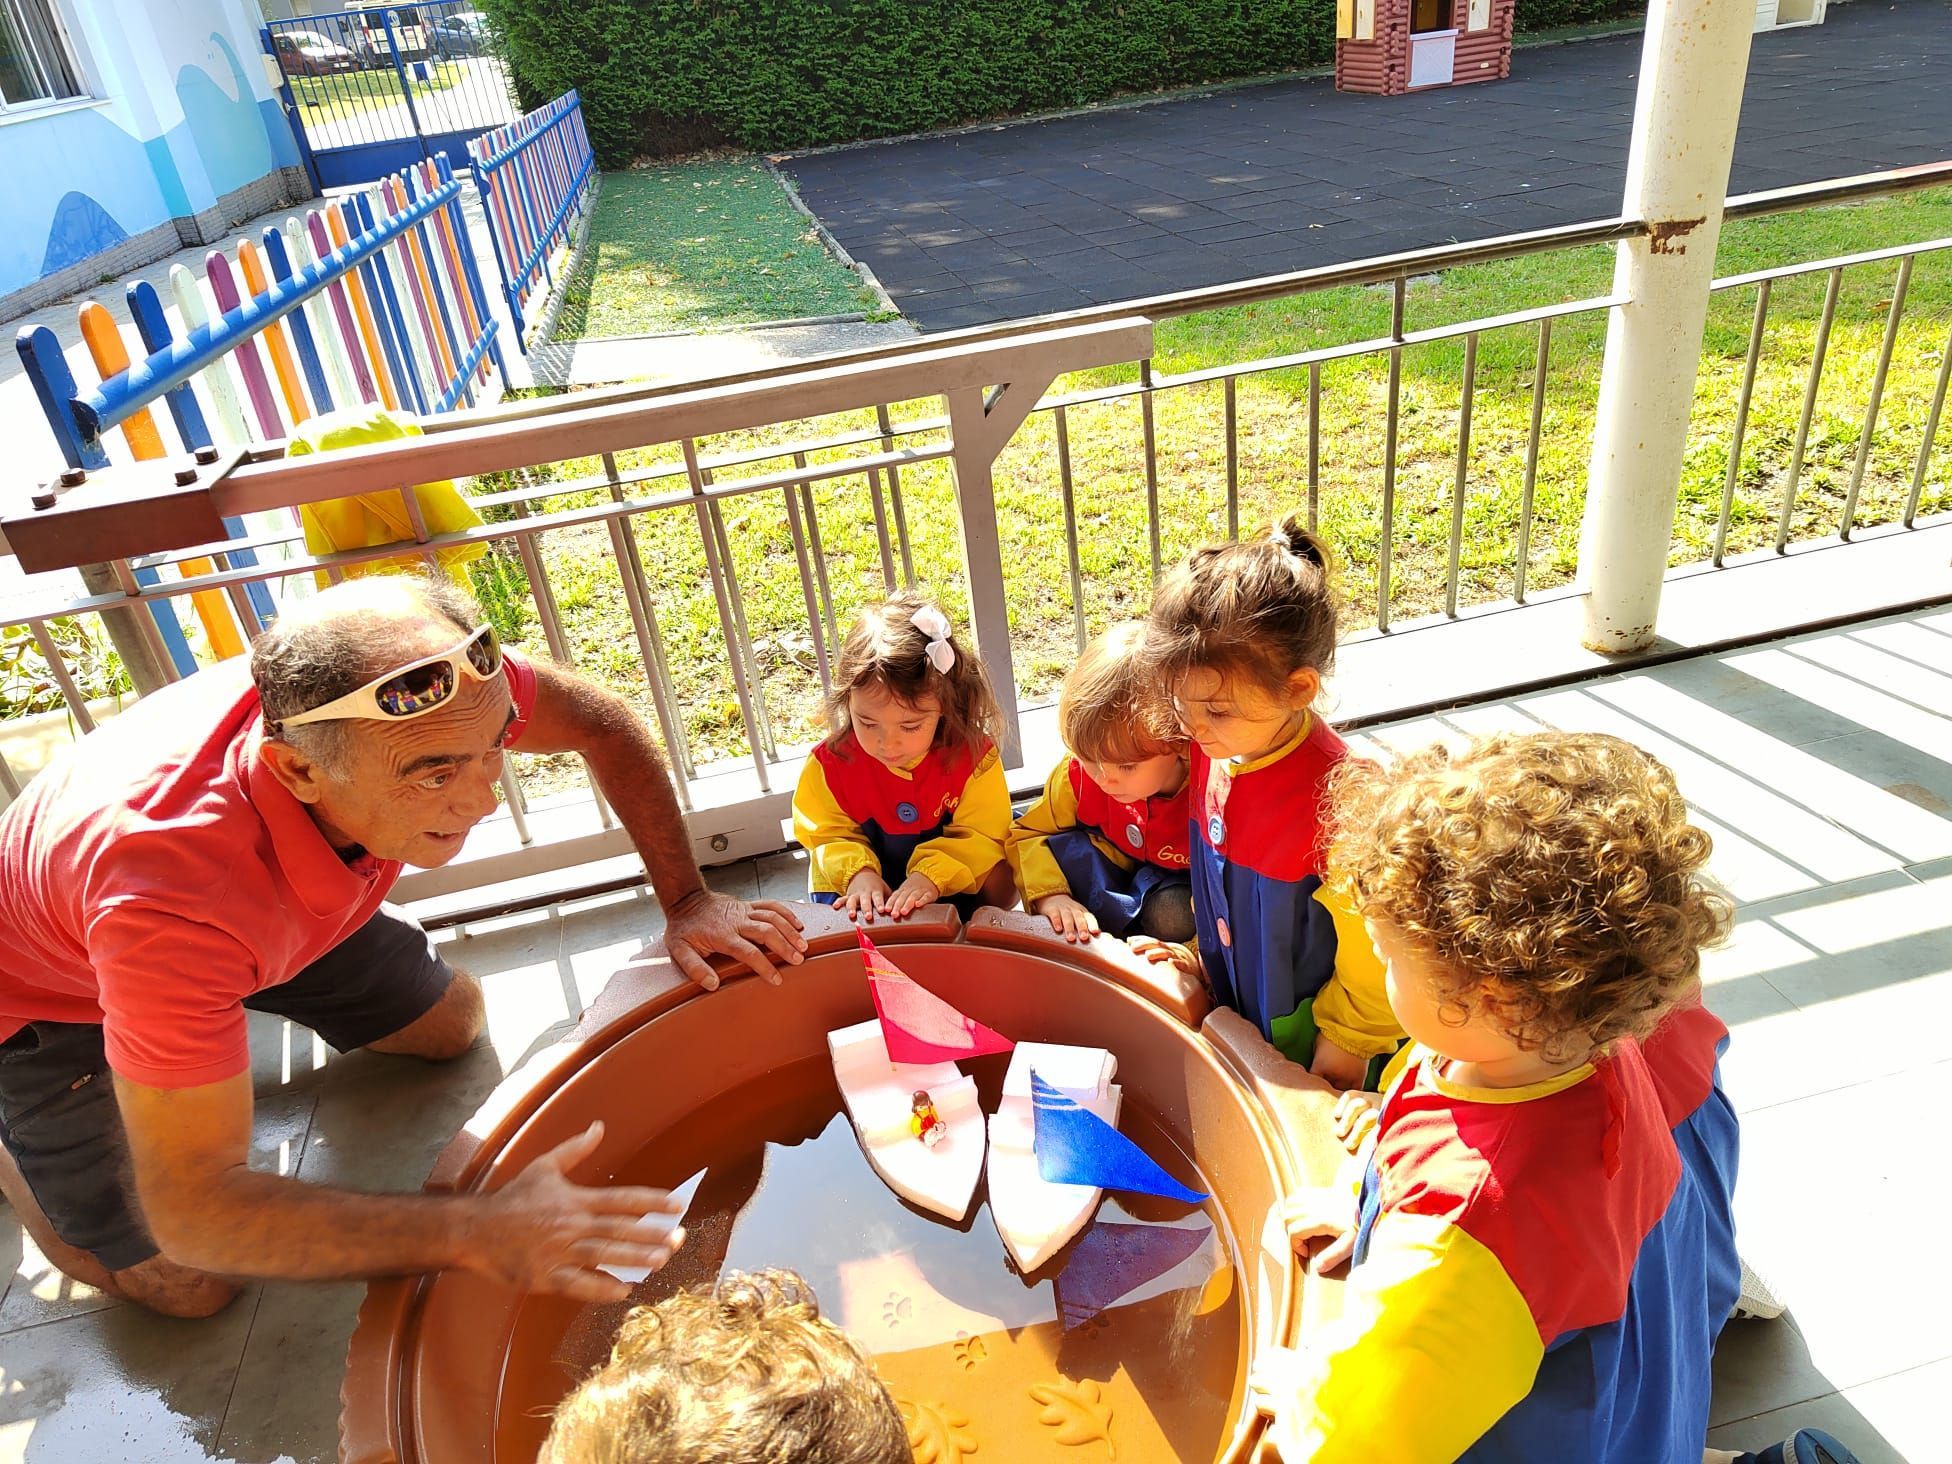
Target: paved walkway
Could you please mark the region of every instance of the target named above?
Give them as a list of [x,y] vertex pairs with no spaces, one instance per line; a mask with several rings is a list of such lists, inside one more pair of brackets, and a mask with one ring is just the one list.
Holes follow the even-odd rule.
[[[1932,1118],[1952,1103],[1952,1068],[1941,1037],[1952,1020],[1952,610],[1903,616],[1463,709],[1436,719],[1373,729],[1358,741],[1396,748],[1497,727],[1549,725],[1623,732],[1667,760],[1716,840],[1714,867],[1739,905],[1735,939],[1707,963],[1708,1000],[1734,1031],[1724,1080],[1744,1119],[1739,1219],[1745,1255],[1774,1276],[1791,1309],[1783,1321],[1730,1324],[1716,1357],[1713,1443],[1754,1448],[1812,1422],[1844,1436],[1868,1464],[1944,1459],[1943,1401],[1952,1388],[1952,1270],[1941,1261],[1952,1192]],[[332,1458],[345,1346],[363,1289],[356,1285],[257,1285],[209,1322],[170,1322],[148,1316],[59,1278],[0,1209],[0,1441],[0,1464],[142,1459],[146,1464]],[[332,1058],[304,1029],[253,1014],[257,1109],[253,1163],[268,1170],[367,1190],[408,1189],[503,1074],[562,1029],[662,920],[642,891],[440,934],[443,952],[484,979],[489,1031],[475,1051],[450,1066],[362,1054]],[[781,854],[718,871],[713,882],[746,896],[796,897],[806,888],[803,862]]]
[[[1619,209],[1642,37],[1636,34],[1518,51],[1510,81],[1387,98],[1338,94],[1326,79],[1280,82],[1160,103],[798,157],[786,163],[808,204],[850,253],[874,270],[902,311],[928,331],[984,324],[1438,244],[1611,216]],[[1827,24],[1755,38],[1731,190],[1753,191],[1952,157],[1952,5],[1943,0],[1833,4]]]

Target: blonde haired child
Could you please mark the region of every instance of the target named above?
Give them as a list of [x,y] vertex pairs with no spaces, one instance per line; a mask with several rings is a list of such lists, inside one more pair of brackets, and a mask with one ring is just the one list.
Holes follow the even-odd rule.
[[1188,941],[1193,931],[1188,862],[1189,822],[1187,744],[1176,728],[1155,726],[1156,698],[1147,691],[1143,622],[1116,625],[1090,642],[1064,680],[1059,703],[1059,726],[1068,754],[1050,775],[1041,798],[1014,823],[1006,846],[1026,908],[1044,916],[1069,941],[1088,940],[1102,929],[1120,937],[1131,931],[1169,941]]
[[[1385,1102],[1359,1193],[1302,1192],[1287,1216],[1296,1243],[1330,1241],[1314,1262],[1323,1271],[1354,1255],[1340,1317],[1298,1353],[1272,1356],[1258,1386],[1282,1460],[1588,1460],[1603,1464],[1695,1460],[1708,1428],[1712,1347],[1739,1289],[1732,1220],[1738,1121],[1717,1080],[1727,1029],[1700,1004],[1700,951],[1726,929],[1728,909],[1702,878],[1710,848],[1664,767],[1625,741],[1596,734],[1542,732],[1488,738],[1459,753],[1433,746],[1385,769],[1351,760],[1338,777],[1333,864],[1387,963],[1387,997],[1414,1043]],[[1364,1097],[1344,1094],[1344,1118]]]
[[1014,885],[1003,853],[1011,805],[994,739],[999,715],[984,667],[958,641],[944,612],[910,591],[863,611],[840,648],[828,710],[832,733],[807,759],[793,801],[794,836],[809,852],[812,897],[866,923],[879,913],[897,920],[938,899],[951,899],[966,916],[981,904],[1014,905]]
[[1156,683],[1191,740],[1192,886],[1197,922],[1197,954],[1141,940],[1132,943],[1154,959],[1198,965],[1217,1000],[1249,1017],[1276,1048],[1342,1088],[1361,1086],[1403,1037],[1384,997],[1380,967],[1358,919],[1323,890],[1326,782],[1346,755],[1342,741],[1314,709],[1336,649],[1337,621],[1326,548],[1304,525],[1293,518],[1256,538],[1199,549],[1162,581],[1149,616],[1146,650]]
[[724,1276],[713,1290],[682,1292],[628,1313],[607,1363],[590,1375],[558,1407],[537,1464],[908,1464],[912,1457],[905,1424],[870,1362],[842,1330],[823,1318],[810,1287],[791,1271]]

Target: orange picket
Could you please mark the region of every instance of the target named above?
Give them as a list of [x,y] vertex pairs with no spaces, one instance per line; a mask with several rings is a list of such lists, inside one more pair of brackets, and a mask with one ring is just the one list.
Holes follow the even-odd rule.
[[[100,303],[88,301],[79,309],[80,330],[98,374],[105,380],[128,369],[131,364],[126,345],[114,320]],[[208,589],[192,595],[193,604],[214,653],[223,660],[242,654],[245,646],[224,593]],[[150,461],[166,456],[166,449],[152,414],[145,407],[124,420],[120,427],[135,458]],[[183,560],[179,566],[182,575],[190,577],[214,572],[214,563],[208,559]],[[158,613],[173,613],[166,604],[158,606]]]
[[[351,299],[368,363],[385,405],[390,410],[398,410],[399,402],[386,363],[363,277],[355,268],[343,277]],[[335,205],[324,210],[328,232],[335,248],[344,248],[350,238],[342,216]]]

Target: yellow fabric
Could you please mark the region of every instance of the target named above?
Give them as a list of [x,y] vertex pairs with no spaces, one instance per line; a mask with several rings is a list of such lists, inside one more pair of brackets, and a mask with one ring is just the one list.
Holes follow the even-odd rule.
[[908,873],[926,876],[944,896],[974,891],[994,867],[1005,858],[1004,844],[1011,818],[1011,804],[998,750],[993,747],[976,767],[964,789],[963,796],[942,834],[917,846],[909,862]]
[[[307,551],[315,555],[403,542],[412,543],[415,537],[412,521],[400,490],[388,490],[300,506]],[[418,424],[376,405],[362,410],[333,413],[300,424],[287,445],[288,458],[421,435]],[[484,521],[451,480],[440,480],[413,488],[429,535],[437,536],[478,526]],[[466,589],[464,566],[486,553],[484,543],[446,546],[434,551],[442,569]],[[415,569],[425,561],[419,553],[346,566],[341,573],[353,577]],[[316,576],[321,589],[331,582],[322,572]]]
[[1515,1087],[1499,1088],[1468,1085],[1455,1082],[1445,1076],[1443,1070],[1449,1060],[1434,1056],[1427,1070],[1431,1088],[1447,1097],[1465,1102],[1495,1104],[1515,1104],[1547,1097],[1574,1086],[1592,1076],[1596,1070],[1592,1062],[1583,1063],[1564,1072],[1534,1083]]
[[1270,766],[1293,752],[1307,737],[1313,725],[1313,712],[1306,712],[1303,716],[1297,731],[1279,746],[1251,760],[1227,759],[1230,772],[1237,777]]
[[1422,1051],[1427,1053],[1427,1049],[1421,1049],[1419,1044],[1405,1042],[1386,1065],[1379,1077],[1377,1091],[1386,1095],[1391,1093],[1415,1054]]
[[[964,787],[960,802],[939,836],[916,845],[905,872],[927,877],[944,896],[974,891],[1002,858],[1010,819],[1010,801],[998,751],[993,747],[978,763]],[[849,881],[863,869],[880,869],[878,858],[861,828],[845,813],[832,792],[818,757],[807,757],[793,801],[794,838],[809,851],[811,889],[817,893],[845,894]]]
[[1315,898],[1331,915],[1337,937],[1334,972],[1315,997],[1313,1013],[1319,1033],[1345,1051],[1366,1058],[1393,1051],[1405,1036],[1388,1002],[1382,965],[1362,920],[1355,911],[1324,886],[1316,891]]
[[[1052,894],[1070,893],[1067,879],[1047,847],[1049,836],[1079,828],[1078,801],[1070,778],[1071,756],[1065,756],[1050,775],[1041,797],[1014,822],[1006,837],[1006,852],[1026,907]],[[1087,831],[1094,845],[1120,868],[1133,869],[1133,860],[1092,831]]]
[[864,832],[841,808],[828,785],[823,765],[817,757],[807,756],[792,803],[794,837],[809,852],[810,888],[815,893],[844,894],[852,878],[864,869],[879,869],[879,862]]
[[1525,1301],[1497,1259],[1478,1241],[1442,1218],[1389,1211],[1373,1227],[1366,1259],[1349,1274],[1340,1318],[1307,1344],[1293,1400],[1279,1400],[1268,1434],[1284,1464],[1391,1461],[1395,1464],[1450,1464],[1530,1391],[1542,1359],[1544,1347]]

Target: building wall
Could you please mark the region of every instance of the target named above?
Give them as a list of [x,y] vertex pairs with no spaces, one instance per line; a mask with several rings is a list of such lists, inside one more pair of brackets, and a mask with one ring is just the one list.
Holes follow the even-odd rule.
[[243,218],[309,194],[297,149],[263,62],[256,5],[245,0],[59,0],[91,100],[44,111],[9,114],[0,124],[0,238],[0,318],[37,306],[188,245],[214,241]]

